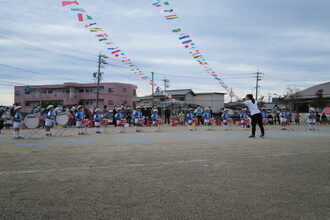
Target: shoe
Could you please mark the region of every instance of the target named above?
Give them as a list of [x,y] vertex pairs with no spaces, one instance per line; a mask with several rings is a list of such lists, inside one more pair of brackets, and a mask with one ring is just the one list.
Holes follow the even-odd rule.
[[255,136],[254,135],[250,135],[249,138],[255,138]]
[[19,136],[18,139],[25,139],[23,137]]
[[101,134],[101,132],[99,131],[95,132],[98,134]]
[[260,135],[260,138],[264,138],[265,137],[262,133],[262,135]]

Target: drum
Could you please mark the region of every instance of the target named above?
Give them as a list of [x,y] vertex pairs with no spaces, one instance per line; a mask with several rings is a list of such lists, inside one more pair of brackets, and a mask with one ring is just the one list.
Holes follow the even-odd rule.
[[60,112],[62,113],[58,113],[55,118],[57,124],[62,125],[60,126],[71,125],[73,124],[73,117],[71,113],[67,112],[68,113],[64,112]]
[[215,118],[211,118],[210,121],[212,123],[216,122],[215,121]]
[[102,119],[102,124],[108,124],[109,122],[109,120],[107,119]]
[[121,124],[126,124],[127,122],[127,120],[126,119],[122,119],[121,122]]
[[161,119],[157,119],[157,123],[160,124],[164,121]]
[[232,118],[228,118],[227,122],[228,121],[229,122],[233,122],[233,119]]
[[245,122],[248,123],[250,122],[250,119],[245,119]]
[[268,120],[267,118],[263,118],[262,120],[265,124],[266,122],[267,124]]
[[25,127],[29,129],[33,129],[41,127],[44,123],[44,118],[39,114],[28,114],[24,119],[24,123]]
[[90,121],[88,119],[84,119],[82,122],[83,125],[88,125]]
[[140,124],[144,124],[145,122],[145,120],[144,119],[140,119],[138,120]]
[[198,119],[193,119],[192,122],[194,123],[198,123]]

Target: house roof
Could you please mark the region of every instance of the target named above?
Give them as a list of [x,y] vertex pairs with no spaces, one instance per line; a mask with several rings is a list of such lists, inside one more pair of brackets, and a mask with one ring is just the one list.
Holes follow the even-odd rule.
[[[192,93],[193,96],[197,96],[196,95],[191,89],[182,89],[178,90],[168,90],[166,91],[167,93],[172,95],[173,96],[184,95],[188,95],[186,94]],[[155,92],[154,96],[163,96],[162,92]]]
[[323,97],[328,98],[330,98],[330,82],[325,82],[327,83],[320,84],[303,90],[298,93],[299,97],[300,95],[299,99],[307,99],[314,98],[317,96],[315,95],[317,91],[322,89],[323,91]]

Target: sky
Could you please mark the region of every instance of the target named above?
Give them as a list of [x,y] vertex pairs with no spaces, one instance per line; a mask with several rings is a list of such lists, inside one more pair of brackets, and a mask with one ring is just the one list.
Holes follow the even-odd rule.
[[[177,35],[170,31],[180,26],[189,34],[210,65],[229,87],[240,97],[255,90],[256,81],[252,74],[258,71],[265,73],[260,83],[260,94],[265,96],[267,101],[269,95],[274,96],[283,94],[287,87],[307,88],[314,85],[330,81],[330,0],[278,0],[274,1],[256,0],[245,1],[241,0],[171,0],[170,7],[180,19],[173,21],[166,21],[158,8],[153,7],[151,0],[79,0],[79,7],[84,9],[122,50],[147,74],[155,71],[155,82],[163,88],[162,80],[166,77],[170,82],[170,89],[192,89],[196,92],[226,92],[211,76],[207,75],[200,65],[194,60],[182,46]],[[70,7],[62,7],[60,0],[0,0],[1,13],[0,36],[0,105],[9,105],[13,103],[14,86],[52,84],[76,81],[83,83],[94,82],[92,75],[97,69],[97,56],[101,52],[109,56],[108,65],[104,68],[103,82],[123,82],[138,85],[138,96],[151,94],[151,86],[136,76],[125,66],[108,53],[105,45],[99,42],[77,19],[76,13],[70,11]],[[227,94],[225,100],[230,100]]]

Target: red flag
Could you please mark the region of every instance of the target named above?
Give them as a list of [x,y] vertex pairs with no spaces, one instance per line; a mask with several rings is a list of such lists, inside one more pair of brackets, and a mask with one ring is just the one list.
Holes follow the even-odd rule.
[[115,54],[121,51],[122,50],[115,50],[117,51],[113,51],[112,54]]
[[62,6],[65,6],[73,4],[79,5],[80,4],[76,1],[62,1]]
[[99,34],[94,36],[98,37],[108,37],[108,35],[106,34]]

